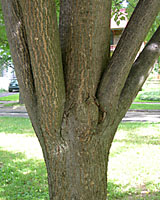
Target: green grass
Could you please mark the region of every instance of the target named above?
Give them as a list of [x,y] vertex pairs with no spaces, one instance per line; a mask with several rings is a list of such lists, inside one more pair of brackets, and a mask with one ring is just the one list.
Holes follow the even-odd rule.
[[28,134],[30,136],[36,135],[35,134],[31,125],[31,124],[30,120],[25,118],[7,117],[0,117],[0,133],[4,133],[6,134],[10,133],[11,134],[15,133],[20,134]]
[[49,199],[48,197],[48,193],[47,176],[44,163],[42,160],[34,159],[28,159],[24,153],[8,151],[9,150],[4,150],[0,148],[0,152],[1,162],[0,173],[1,180],[0,181],[0,199],[3,200],[45,200]]
[[8,103],[3,105],[5,106],[3,107],[9,107],[20,106],[24,106],[24,104],[14,103]]
[[13,94],[13,95],[2,97],[0,97],[0,101],[19,101],[19,94]]
[[112,146],[111,150],[108,175],[109,173],[109,193],[108,200],[119,199],[126,200],[131,199],[135,199],[156,200],[160,199],[160,173],[159,175],[160,167],[160,158],[159,160],[160,150],[159,146],[160,142],[160,123],[122,123],[120,125]]
[[[121,123],[119,127],[111,149],[109,165],[108,188],[109,193],[108,196],[108,200],[117,200],[115,199],[126,200],[135,199],[156,200],[160,199],[160,161],[159,157],[160,153],[160,123]],[[0,200],[38,200],[49,200],[48,194],[47,176],[42,154],[38,141],[31,126],[29,119],[18,118],[0,117],[0,163]]]
[[140,109],[144,110],[142,109],[147,110],[155,110],[153,109],[158,110],[160,110],[160,104],[135,104],[133,103],[130,108],[131,109],[133,109],[142,110]]
[[0,117],[0,124],[1,122],[0,131],[0,178],[0,200],[38,200],[36,199],[44,200],[49,200],[48,193],[47,174],[41,150],[37,138],[36,138],[29,119],[18,118]]

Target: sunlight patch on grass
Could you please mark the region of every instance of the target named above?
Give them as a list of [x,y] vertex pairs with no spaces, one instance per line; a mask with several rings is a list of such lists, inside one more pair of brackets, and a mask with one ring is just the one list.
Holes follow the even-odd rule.
[[41,149],[37,138],[35,137],[30,137],[27,135],[23,135],[13,134],[15,133],[10,134],[0,133],[0,146],[5,150],[9,151],[13,151],[17,153],[20,152],[24,153],[28,159],[34,158],[39,159],[43,159],[43,157]]
[[160,190],[160,156],[159,158],[160,152],[160,146],[159,148],[160,140],[160,123],[154,124],[144,123],[134,123],[132,124],[128,123],[126,124],[121,124],[115,137],[111,150],[109,165],[109,172],[108,170],[109,178],[109,182],[116,185],[117,191],[116,193],[113,193],[111,188],[110,197],[109,199],[116,199],[114,198],[123,199],[128,199],[128,197],[124,198],[124,196],[130,195],[133,197],[144,192],[146,194],[157,192]]
[[[112,146],[109,160],[108,183],[108,192],[109,190],[108,200],[120,199],[123,200],[133,200],[142,199],[144,200],[159,199],[160,183],[160,145],[160,123],[121,123],[119,127]],[[4,199],[5,200],[9,199],[16,200],[28,200],[33,199],[48,200],[46,169],[44,163],[43,157],[40,146],[31,126],[29,119],[15,118],[0,118],[0,122],[3,128],[0,131],[0,178],[0,200]],[[15,128],[15,124],[20,127]],[[10,125],[10,128],[6,127]]]

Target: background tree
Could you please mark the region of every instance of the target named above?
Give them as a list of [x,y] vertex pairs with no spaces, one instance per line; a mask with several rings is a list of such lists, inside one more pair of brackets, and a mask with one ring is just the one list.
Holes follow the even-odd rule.
[[5,68],[9,66],[11,66],[12,68],[11,56],[8,42],[6,33],[4,21],[2,13],[1,3],[0,5],[0,71],[2,72],[4,69]]
[[160,10],[160,0],[140,0],[111,58],[109,53],[110,49],[110,30],[111,0],[103,0],[99,1],[95,0],[62,0],[60,6],[60,17],[59,26],[57,25],[56,8],[54,1],[50,0],[31,0],[27,1],[13,0],[3,0],[2,4],[9,42],[17,76],[22,92],[26,107],[42,149],[48,173],[49,193],[51,200],[57,200],[64,199],[68,200],[85,199],[93,200],[102,199],[106,200],[107,180],[107,168],[109,152],[115,133],[120,122],[148,75],[151,69],[153,64],[160,54],[160,39],[159,41],[160,28],[158,28],[154,35],[135,62],[135,58],[138,51],[157,15]]

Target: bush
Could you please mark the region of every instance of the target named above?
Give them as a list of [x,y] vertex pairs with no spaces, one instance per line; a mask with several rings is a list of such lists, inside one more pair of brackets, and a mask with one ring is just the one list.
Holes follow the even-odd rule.
[[5,92],[7,91],[3,89],[0,89],[0,93]]
[[149,92],[144,92],[141,94],[140,94],[139,98],[140,100],[153,101],[160,101],[160,91],[151,91]]

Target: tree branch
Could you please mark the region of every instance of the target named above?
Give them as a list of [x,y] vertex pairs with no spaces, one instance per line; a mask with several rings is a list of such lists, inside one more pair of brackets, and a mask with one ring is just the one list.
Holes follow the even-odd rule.
[[70,102],[70,104],[78,105],[85,101],[89,98],[94,97],[96,92],[97,86],[102,72],[109,57],[110,28],[110,20],[111,0],[103,0],[99,1],[97,0],[79,1],[69,0],[61,1],[60,26],[61,44],[62,47],[63,63],[65,71],[66,88],[67,96],[67,102]]
[[[36,1],[3,0],[2,3],[9,42],[17,76],[26,106],[30,117],[38,118],[42,131],[51,136],[59,135],[63,114],[65,97],[64,82],[62,64],[61,53],[60,49],[58,27],[56,17],[56,12],[54,2],[53,0],[44,1],[40,0]],[[49,129],[53,132],[48,132]]]
[[118,113],[122,115],[123,116],[130,106],[133,100],[136,96],[138,92],[144,83],[145,81],[152,69],[156,60],[157,60],[160,55],[160,25],[159,27],[151,39],[140,54],[133,65],[126,82],[121,94],[121,96],[119,102],[119,108]]
[[155,0],[149,1],[151,0],[140,0],[126,28],[123,33],[121,38],[113,55],[109,65],[109,69],[104,72],[98,92],[98,98],[100,103],[101,109],[106,111],[107,113],[116,111],[117,106],[120,95],[125,83],[132,65],[139,50],[141,44],[144,40],[148,31],[152,24],[160,9],[160,1]]

